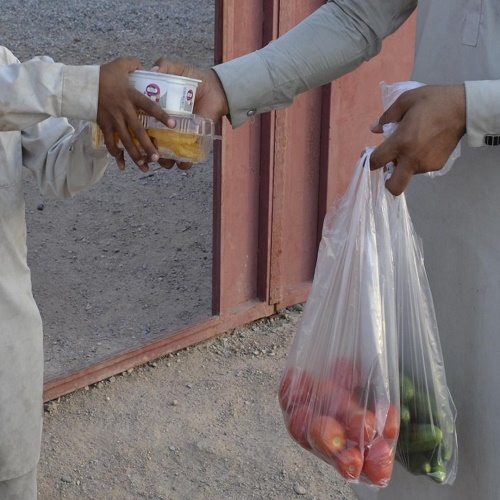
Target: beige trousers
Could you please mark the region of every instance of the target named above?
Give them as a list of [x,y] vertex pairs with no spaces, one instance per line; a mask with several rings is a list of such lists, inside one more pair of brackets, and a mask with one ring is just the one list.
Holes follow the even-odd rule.
[[19,477],[5,481],[0,481],[0,500],[37,500],[37,470],[36,468],[31,471]]

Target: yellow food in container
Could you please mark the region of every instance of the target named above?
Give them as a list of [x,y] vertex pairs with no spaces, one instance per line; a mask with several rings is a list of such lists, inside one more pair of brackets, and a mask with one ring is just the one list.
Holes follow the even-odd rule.
[[[151,116],[141,115],[141,119],[148,134],[159,153],[161,158],[192,163],[198,163],[206,161],[213,146],[213,140],[217,138],[214,134],[214,125],[212,120],[193,114],[176,115],[169,113],[176,121],[176,127],[171,129]],[[92,139],[94,147],[99,148],[105,147],[103,134],[97,124],[92,123]],[[137,140],[133,135],[134,143],[141,149]]]

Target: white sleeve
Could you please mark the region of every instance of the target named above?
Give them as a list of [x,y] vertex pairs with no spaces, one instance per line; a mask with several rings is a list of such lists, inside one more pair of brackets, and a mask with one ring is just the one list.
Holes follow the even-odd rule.
[[478,147],[488,145],[496,145],[500,146],[500,80],[486,80],[482,81],[465,81],[466,101],[466,123],[467,141],[470,147]]

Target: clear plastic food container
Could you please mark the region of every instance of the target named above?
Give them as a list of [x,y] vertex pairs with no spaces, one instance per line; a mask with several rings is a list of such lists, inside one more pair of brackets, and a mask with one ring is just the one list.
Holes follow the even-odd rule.
[[[176,120],[176,127],[172,129],[167,127],[156,119],[147,115],[141,115],[141,119],[148,134],[163,159],[172,159],[179,162],[200,163],[206,161],[213,147],[213,140],[221,137],[214,135],[215,128],[213,120],[192,114],[176,114],[170,113],[170,116]],[[95,148],[105,148],[104,137],[97,123],[92,123],[92,140]],[[134,137],[135,144],[142,150],[138,142]],[[118,146],[122,148],[122,144],[118,141]]]

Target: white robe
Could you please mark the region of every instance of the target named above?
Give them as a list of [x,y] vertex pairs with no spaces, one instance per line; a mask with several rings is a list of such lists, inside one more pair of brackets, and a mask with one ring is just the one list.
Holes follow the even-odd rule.
[[92,147],[90,129],[82,123],[77,132],[65,118],[56,118],[63,113],[70,117],[96,120],[99,66],[74,67],[57,64],[46,58],[21,64],[6,48],[0,46],[0,481],[16,478],[35,468],[39,458],[43,411],[42,399],[43,375],[42,321],[32,294],[30,272],[27,261],[25,210],[22,177],[22,170],[24,166],[32,172],[43,195],[69,198],[98,181],[104,173],[109,157],[105,150],[97,151]]
[[[411,180],[407,193],[409,209],[417,231],[423,239],[426,267],[433,294],[448,382],[458,412],[457,423],[459,454],[458,476],[453,486],[439,485],[427,478],[414,476],[397,465],[388,487],[377,494],[361,486],[353,488],[360,499],[429,500],[500,500],[500,429],[498,422],[500,411],[500,364],[497,357],[500,353],[500,146],[485,146],[485,136],[492,134],[500,136],[500,0],[419,0],[418,5],[416,55],[413,79],[423,83],[446,84],[466,83],[467,133],[462,142],[462,154],[447,175],[434,178],[418,176]],[[289,105],[297,94],[332,80],[352,70],[378,53],[383,39],[399,27],[416,7],[417,0],[336,0],[325,5],[281,38],[259,51],[215,67],[227,94],[233,126],[239,126],[253,115]]]

